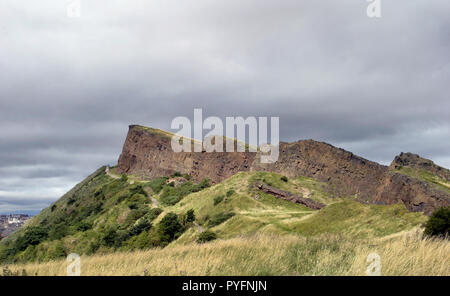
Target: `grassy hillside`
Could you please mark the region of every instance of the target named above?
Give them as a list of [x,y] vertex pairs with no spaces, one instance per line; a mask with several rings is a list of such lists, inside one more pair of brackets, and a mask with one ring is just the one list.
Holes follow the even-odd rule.
[[[195,209],[198,223],[218,234],[220,238],[228,238],[255,233],[288,234],[297,234],[309,236],[325,233],[345,234],[355,237],[379,237],[410,229],[423,223],[427,218],[419,213],[411,213],[402,205],[365,205],[348,198],[330,198],[327,194],[324,185],[312,179],[304,177],[296,178],[283,182],[280,175],[274,173],[258,172],[243,172],[235,175],[220,184],[188,196],[179,203],[166,209],[180,214],[191,208]],[[309,197],[329,205],[320,211],[314,211],[304,206],[286,201],[258,191],[252,185],[257,180],[263,181],[272,186]],[[233,216],[218,226],[210,226],[209,223],[212,218],[223,213],[235,213]],[[196,232],[186,232],[177,243],[183,243],[190,242],[196,239]],[[213,201],[218,197],[223,197],[222,201],[214,205]],[[231,195],[226,194],[233,191]]]
[[[217,185],[210,187],[207,180],[195,184],[189,181],[189,176],[176,175],[158,178],[151,181],[141,180],[135,176],[119,176],[114,174],[114,168],[106,174],[104,166],[97,171],[32,220],[29,225],[0,243],[0,262],[6,263],[35,261],[44,262],[61,258],[70,253],[77,253],[81,255],[95,255],[136,250],[169,247],[196,246],[199,236],[209,234],[221,241],[247,236],[260,235],[267,237],[289,236],[314,237],[327,234],[338,234],[350,239],[374,239],[413,229],[423,223],[427,218],[421,214],[408,212],[403,205],[382,206],[361,204],[350,198],[330,198],[325,184],[306,177],[288,179],[275,173],[259,172],[245,172],[239,173]],[[257,181],[327,204],[321,211],[314,211],[304,206],[279,199],[258,190],[253,185]],[[181,180],[177,185],[171,180]]]
[[[127,176],[117,177],[106,175],[104,166],[98,170],[49,207],[45,209],[26,226],[0,243],[0,258],[1,262],[46,261],[62,257],[73,252],[80,254],[106,253],[118,250],[130,250],[140,248],[166,245],[175,238],[187,228],[187,223],[181,224],[182,217],[170,217],[154,226],[151,222],[161,214],[162,210],[152,204],[148,191],[159,182],[165,184],[165,178],[151,182],[142,183],[128,180]],[[196,190],[200,190],[195,184],[191,184]]]
[[[390,238],[362,239],[351,239],[335,235],[322,235],[308,238],[294,235],[271,235],[265,234],[240,237],[203,244],[192,243],[187,245],[176,245],[144,251],[122,252],[105,255],[81,256],[81,275],[88,275],[365,275],[368,265],[366,261],[368,254],[375,252],[381,256],[381,275],[450,275],[450,242],[437,239],[422,239],[421,234],[413,230]],[[65,275],[67,263],[64,259],[40,264],[36,263],[9,266],[12,271],[21,273],[24,268],[29,275]]]
[[433,186],[437,189],[443,191],[449,192],[450,194],[450,182],[438,176],[433,174],[430,172],[423,169],[419,169],[408,167],[399,167],[394,171],[403,174],[407,176],[421,180],[428,183]]
[[309,236],[326,233],[335,234],[342,234],[365,238],[380,237],[386,236],[401,231],[411,229],[421,224],[428,219],[420,213],[414,213],[407,210],[404,205],[393,205],[389,206],[381,205],[365,205],[348,199],[337,203],[332,204],[304,220],[300,223],[296,223],[293,227],[294,231]]

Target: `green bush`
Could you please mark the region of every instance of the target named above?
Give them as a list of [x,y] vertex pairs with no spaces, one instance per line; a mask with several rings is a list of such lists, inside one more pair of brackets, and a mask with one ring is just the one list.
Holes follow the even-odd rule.
[[216,233],[213,232],[209,230],[205,230],[207,231],[202,232],[199,236],[197,240],[198,243],[205,243],[216,239],[217,237]]
[[144,231],[142,232],[138,235],[131,237],[127,242],[127,249],[144,249],[158,246],[158,238],[155,240],[153,235],[148,234],[152,231],[148,230],[150,231]]
[[134,210],[139,208],[140,205],[138,203],[134,203],[133,201],[133,203],[129,203],[128,206],[130,210]]
[[87,254],[90,255],[94,254],[99,248],[100,246],[99,242],[96,240],[97,241],[93,241],[89,243],[87,251]]
[[141,204],[145,204],[149,202],[149,201],[148,197],[142,194],[139,193],[131,195],[127,200],[127,203],[130,204],[134,203]]
[[151,208],[148,213],[144,216],[147,220],[151,222],[152,221],[158,217],[163,211],[162,209],[158,208]]
[[184,229],[181,223],[179,222],[178,217],[176,214],[171,212],[164,216],[162,220],[158,223],[158,229],[161,239],[161,241],[166,242],[168,243],[177,238],[181,235]]
[[181,196],[173,195],[164,195],[166,196],[162,196],[160,199],[163,204],[166,205],[171,206],[169,205],[174,205],[179,202],[182,198]]
[[129,191],[131,196],[135,195],[136,194],[140,194],[146,197],[148,197],[148,195],[146,191],[144,189],[142,185],[136,185],[132,187]]
[[433,213],[427,222],[425,226],[424,234],[427,236],[449,237],[450,233],[450,207],[443,207],[434,211]]
[[130,236],[129,231],[123,230],[117,230],[114,241],[114,246],[116,249],[121,247],[126,240],[130,238]]
[[235,190],[233,189],[231,189],[226,192],[226,196],[229,197],[233,195],[234,193],[235,195]]
[[269,181],[264,178],[263,181],[264,183],[270,186],[273,186],[273,184]]
[[147,219],[143,218],[137,224],[132,226],[129,231],[128,234],[130,237],[138,235],[144,231],[149,230],[152,226],[152,225]]
[[101,239],[101,243],[106,246],[111,247],[116,245],[116,241],[119,237],[117,230],[115,227],[111,227],[105,230]]
[[211,186],[210,181],[207,177],[206,179],[204,179],[198,184],[197,191],[199,191],[203,189],[207,188]]
[[79,207],[78,212],[73,211],[73,217],[72,221],[78,221],[76,222],[82,221],[89,217],[89,216],[97,214],[101,212],[103,206],[103,202],[100,200],[92,200],[90,203],[82,207]]
[[187,211],[183,216],[183,224],[186,225],[190,223],[195,221],[195,214],[193,209],[191,209]]
[[69,234],[69,229],[67,225],[63,223],[53,226],[49,231],[48,234],[48,239],[51,240],[58,240],[64,237]]
[[110,196],[112,196],[118,193],[122,190],[124,189],[124,187],[128,186],[128,182],[123,180],[124,179],[117,179],[103,186],[102,191],[103,192],[109,197]]
[[38,246],[29,245],[23,252],[22,252],[16,255],[16,259],[17,259],[22,262],[27,261],[32,261],[36,259],[37,257],[38,250]]
[[210,186],[208,179],[205,179],[198,184],[195,184],[188,182],[182,184],[176,187],[165,186],[160,198],[161,202],[166,205],[173,205],[177,203],[188,194],[200,191],[205,188]]
[[47,250],[47,254],[46,254],[48,258],[53,260],[58,259],[62,257],[66,257],[67,255],[67,251],[62,241],[58,241]]
[[19,237],[15,242],[14,250],[15,249],[21,251],[25,250],[29,245],[37,245],[46,239],[47,239],[48,235],[48,231],[46,228],[39,226],[33,226],[35,227],[30,227],[24,232],[23,236]]
[[125,220],[124,224],[127,226],[131,225],[132,224],[139,219],[145,215],[149,212],[149,209],[147,207],[143,206],[142,206],[137,209],[134,209],[129,212]]
[[92,223],[90,223],[85,221],[81,221],[79,222],[75,225],[75,229],[79,231],[82,231],[83,232],[88,230],[92,228],[93,227]]
[[76,201],[74,197],[70,197],[67,202],[67,205],[71,205],[72,204],[76,202],[74,201]]
[[224,213],[226,212],[222,212],[215,215],[210,218],[208,224],[209,227],[213,227],[221,224],[235,215],[236,214],[232,212]]
[[214,206],[215,206],[221,202],[223,201],[221,200],[223,200],[225,196],[223,195],[218,195],[220,196],[216,196],[214,199]]
[[128,180],[128,179],[127,175],[123,174],[122,173],[120,180],[123,182],[127,182]]
[[148,185],[152,190],[155,194],[158,194],[163,188],[166,183],[166,182],[168,178],[166,177],[160,177],[162,178],[158,178],[154,179],[148,183]]

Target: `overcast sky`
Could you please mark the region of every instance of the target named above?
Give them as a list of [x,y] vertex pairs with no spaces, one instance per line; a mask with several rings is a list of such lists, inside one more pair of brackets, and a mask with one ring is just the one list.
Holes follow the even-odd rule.
[[192,116],[194,107],[204,108],[204,116],[280,116],[280,140],[289,141],[310,138],[325,141],[386,165],[401,151],[418,153],[446,167],[450,167],[450,17],[450,2],[446,0],[382,0],[382,19],[367,18],[365,0],[216,0],[141,0],[81,0],[81,18],[68,18],[65,0],[28,1],[22,0],[1,0],[0,16],[0,212],[38,210],[47,206],[100,166],[117,162],[129,125],[135,123],[169,130],[171,121],[176,116]]

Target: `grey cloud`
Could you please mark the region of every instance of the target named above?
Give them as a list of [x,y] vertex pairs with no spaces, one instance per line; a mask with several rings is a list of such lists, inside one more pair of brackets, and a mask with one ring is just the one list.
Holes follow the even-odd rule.
[[[450,101],[448,97],[448,83],[450,76],[449,2],[414,0],[383,1],[383,19],[368,19],[365,13],[367,2],[359,0],[245,1],[170,0],[90,1],[82,0],[82,18],[76,19],[66,18],[64,1],[48,0],[37,3],[21,0],[5,0],[0,11],[0,165],[0,191],[9,208],[22,207],[16,201],[29,200],[29,208],[38,209],[103,164],[116,162],[129,124],[137,123],[169,130],[171,119],[177,116],[191,116],[195,107],[202,107],[206,116],[280,116],[281,139],[287,141],[309,138],[326,141],[373,160],[387,164],[401,151],[416,152],[450,168]],[[31,202],[36,196],[44,201]]]

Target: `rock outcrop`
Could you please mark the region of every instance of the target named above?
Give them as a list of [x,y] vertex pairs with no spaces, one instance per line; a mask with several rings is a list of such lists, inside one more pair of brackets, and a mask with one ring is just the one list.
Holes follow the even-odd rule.
[[444,168],[437,165],[432,161],[421,157],[419,155],[408,152],[409,153],[402,153],[395,157],[394,161],[391,163],[390,168],[393,169],[398,169],[402,167],[408,167],[412,168],[426,171],[441,178],[447,180],[445,181],[450,181],[450,170]]
[[319,210],[324,207],[326,205],[308,198],[304,198],[287,191],[281,190],[277,188],[268,185],[262,182],[257,181],[254,185],[257,189],[261,191],[279,198],[295,203],[301,204],[305,206],[314,210]]
[[118,164],[118,171],[150,178],[169,175],[178,172],[184,174],[188,173],[196,181],[206,178],[210,178],[214,184],[242,171],[269,171],[279,173],[289,177],[306,176],[328,183],[328,189],[333,196],[355,196],[362,202],[383,204],[402,203],[411,211],[422,211],[429,214],[437,207],[450,205],[450,196],[448,192],[439,190],[425,182],[395,172],[395,165],[426,168],[434,174],[448,178],[448,170],[439,167],[430,161],[407,154],[400,154],[390,167],[384,166],[357,156],[352,153],[325,143],[311,140],[304,140],[291,143],[281,142],[279,146],[279,160],[272,164],[261,164],[259,153],[243,152],[215,152],[211,153],[201,152],[186,152],[174,153],[171,147],[171,134],[160,130],[139,126],[131,125]]

